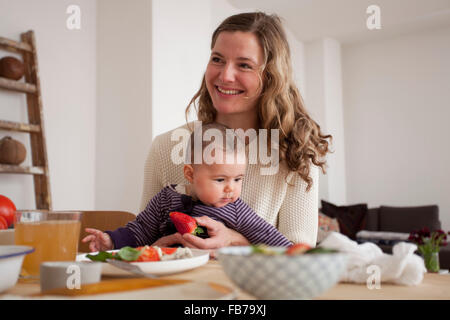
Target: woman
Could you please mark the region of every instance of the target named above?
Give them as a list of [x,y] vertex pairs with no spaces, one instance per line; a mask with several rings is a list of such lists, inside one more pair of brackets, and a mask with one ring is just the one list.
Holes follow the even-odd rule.
[[[328,151],[328,140],[331,136],[322,134],[319,125],[312,120],[305,110],[301,97],[293,81],[289,47],[279,18],[258,12],[240,14],[229,17],[216,29],[212,36],[211,55],[200,89],[194,96],[186,110],[187,115],[192,105],[197,104],[198,119],[204,123],[216,121],[234,129],[279,129],[279,153],[280,165],[277,174],[261,175],[260,170],[263,165],[259,163],[249,165],[243,184],[242,199],[269,223],[273,225],[290,240],[296,243],[303,242],[315,247],[318,227],[318,181],[319,167],[324,171],[325,162],[323,159]],[[183,164],[177,165],[170,160],[173,146],[178,142],[171,141],[171,131],[155,138],[146,162],[143,194],[141,209],[145,208],[149,200],[166,185],[170,183],[186,183],[180,169]],[[231,245],[247,245],[248,241],[242,235],[207,217],[197,218],[197,223],[206,227],[211,238],[203,239],[190,235],[176,234],[159,239],[154,245],[168,245],[179,243],[189,247],[205,249],[214,249]]]

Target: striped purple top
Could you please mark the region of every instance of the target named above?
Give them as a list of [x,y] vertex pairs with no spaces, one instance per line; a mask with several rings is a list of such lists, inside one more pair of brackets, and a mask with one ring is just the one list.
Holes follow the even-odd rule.
[[177,232],[169,217],[169,213],[173,211],[182,212],[194,217],[207,216],[215,220],[223,223],[228,228],[235,230],[241,234],[252,244],[264,244],[274,246],[288,246],[293,244],[273,226],[268,223],[254,212],[250,207],[239,198],[234,202],[220,208],[213,207],[205,205],[199,201],[195,201],[189,196],[180,193],[175,190],[175,184],[164,188],[156,195],[152,198],[145,209],[136,218],[125,226],[113,231],[106,231],[111,237],[113,241],[115,250],[116,249],[126,246],[138,247],[136,246],[150,245],[160,238]]

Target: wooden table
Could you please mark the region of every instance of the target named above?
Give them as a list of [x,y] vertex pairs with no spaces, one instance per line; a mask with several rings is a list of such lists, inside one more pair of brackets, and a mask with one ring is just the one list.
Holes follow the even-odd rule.
[[363,284],[345,283],[340,283],[322,295],[319,299],[326,300],[334,300],[338,299],[343,300],[450,300],[450,274],[436,274],[426,273],[422,282],[416,286],[407,286],[384,283],[380,283],[380,289],[368,289],[367,285]]
[[[376,300],[450,300],[450,274],[432,274],[426,273],[421,284],[417,286],[405,286],[381,283],[381,289],[374,289],[370,290],[365,284],[339,283],[321,296],[316,299],[321,300],[367,300],[365,299]],[[209,281],[235,289],[237,299],[242,300],[254,300],[255,298],[236,287],[224,273],[221,266],[218,261],[211,260],[205,265],[196,269],[173,275],[164,277],[161,279],[185,279],[197,281]],[[19,280],[15,287],[2,294],[23,296],[26,297],[40,292],[40,287],[38,283],[29,283]],[[112,279],[103,277],[103,279]]]

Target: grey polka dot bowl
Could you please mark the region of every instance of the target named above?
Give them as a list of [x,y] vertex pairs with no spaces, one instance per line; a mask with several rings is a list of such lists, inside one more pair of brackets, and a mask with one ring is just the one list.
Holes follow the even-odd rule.
[[[346,267],[347,257],[342,253],[321,253],[290,256],[284,254],[270,255],[252,253],[252,247],[239,247],[225,247],[218,250],[218,259],[226,274],[238,287],[259,299],[274,300],[311,299],[320,295],[335,285],[339,280]],[[286,248],[268,247],[273,250],[282,253]]]

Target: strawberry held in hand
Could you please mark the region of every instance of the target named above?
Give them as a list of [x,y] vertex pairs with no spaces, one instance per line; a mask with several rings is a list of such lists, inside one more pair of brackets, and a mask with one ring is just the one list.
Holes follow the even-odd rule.
[[197,225],[197,223],[195,219],[188,215],[180,212],[172,212],[168,215],[174,224],[178,232],[182,235],[186,233],[192,234],[195,235],[203,234],[205,232],[203,228]]

